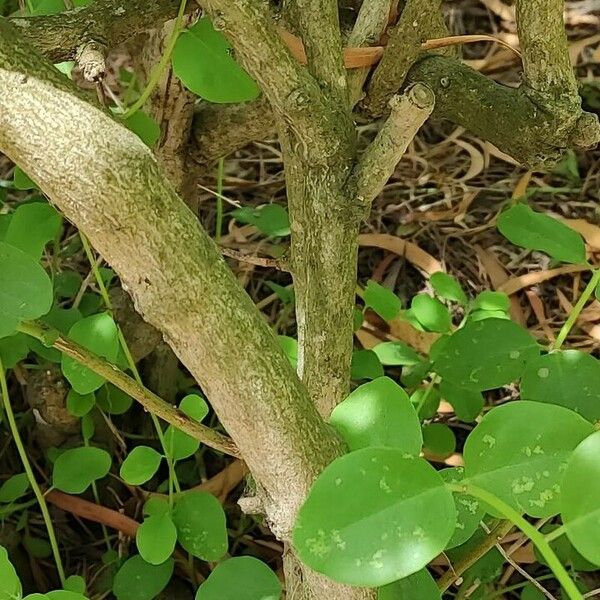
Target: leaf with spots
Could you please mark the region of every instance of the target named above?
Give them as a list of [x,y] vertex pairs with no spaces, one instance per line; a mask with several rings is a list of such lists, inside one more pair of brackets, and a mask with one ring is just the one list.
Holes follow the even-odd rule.
[[208,561],[217,561],[226,553],[228,543],[225,514],[219,501],[212,495],[206,492],[190,491],[178,498],[173,511],[173,521],[177,529],[177,537],[182,547],[195,557]]
[[[570,456],[577,445],[593,431],[593,426],[576,413],[560,406],[527,401],[516,401],[491,409],[468,437],[464,447],[465,477],[471,483],[492,493],[521,512],[540,518],[551,517],[559,512],[562,473]],[[489,513],[499,517],[489,508]]]
[[429,463],[419,458],[407,458],[402,450],[394,448],[364,448],[336,459],[318,477],[299,513],[293,534],[293,542],[300,558],[311,568],[337,581],[351,585],[371,587],[382,586],[417,572],[444,549],[454,532],[456,512],[452,493],[445,487],[442,478]]
[[497,388],[515,381],[519,379],[528,363],[540,355],[540,348],[530,333],[512,321],[494,318],[476,322],[470,322],[451,336],[445,343],[435,358],[434,369],[441,377],[457,386],[481,391]]

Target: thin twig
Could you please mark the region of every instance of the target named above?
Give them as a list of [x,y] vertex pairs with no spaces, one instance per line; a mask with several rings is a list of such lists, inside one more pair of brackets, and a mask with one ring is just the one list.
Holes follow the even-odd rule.
[[245,254],[238,250],[235,250],[230,248],[220,247],[220,251],[223,255],[241,262],[243,262],[257,266],[268,268],[273,268],[277,270],[289,272],[289,267],[281,260],[255,256]]

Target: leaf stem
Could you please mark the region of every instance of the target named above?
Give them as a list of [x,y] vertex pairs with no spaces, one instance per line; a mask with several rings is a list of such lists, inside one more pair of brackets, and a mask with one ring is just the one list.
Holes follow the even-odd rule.
[[0,357],[0,389],[9,427],[31,487],[39,505],[46,527],[48,534],[49,542],[51,546],[59,577],[62,586],[64,586],[66,578],[53,525],[45,499],[37,482],[27,455],[27,453],[22,441],[10,402],[6,377],[3,364]]
[[125,120],[128,119],[144,105],[152,93],[159,81],[165,69],[173,51],[177,40],[180,33],[183,28],[183,20],[185,12],[186,0],[181,0],[179,9],[172,32],[164,52],[159,62],[153,70],[147,83],[142,93],[135,103],[120,117]]
[[550,542],[560,537],[566,533],[566,529],[564,525],[561,525],[544,536],[547,542]]
[[554,552],[544,535],[541,533],[518,512],[495,495],[468,482],[459,484],[447,483],[447,487],[452,491],[471,495],[485,502],[494,508],[523,532],[537,548],[571,600],[583,600],[583,597]]
[[581,295],[579,299],[571,311],[559,333],[554,344],[553,349],[556,350],[560,349],[565,340],[578,319],[585,305],[593,293],[600,283],[600,269],[596,269],[593,273],[591,278]]

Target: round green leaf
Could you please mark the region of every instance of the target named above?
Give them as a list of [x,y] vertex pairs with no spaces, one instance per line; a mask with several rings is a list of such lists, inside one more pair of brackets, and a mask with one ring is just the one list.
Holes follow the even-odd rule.
[[447,380],[443,380],[440,385],[440,394],[454,409],[456,415],[461,421],[468,422],[473,422],[481,412],[485,404],[485,400],[481,392],[466,388],[457,386]]
[[75,390],[71,389],[67,395],[66,404],[67,409],[70,414],[77,417],[82,417],[89,413],[89,412],[94,406],[96,402],[94,394],[78,394]]
[[468,300],[466,295],[459,283],[455,278],[441,271],[432,274],[430,278],[430,282],[436,294],[440,297],[449,300],[457,302],[464,305]]
[[179,543],[192,555],[207,561],[217,561],[226,553],[228,543],[225,514],[221,505],[213,495],[205,492],[192,491],[184,494],[178,498],[174,508],[172,517],[176,527]]
[[126,413],[133,403],[133,398],[112,384],[108,382],[97,391],[97,403],[100,408],[111,415],[120,415]]
[[148,516],[159,516],[169,514],[171,514],[171,508],[168,501],[164,498],[156,497],[151,496],[144,505],[144,514]]
[[84,578],[78,575],[70,575],[65,581],[64,585],[64,589],[69,591],[78,593],[85,594],[86,588],[86,582]]
[[444,333],[450,331],[452,324],[451,316],[448,308],[437,299],[425,294],[420,294],[413,297],[411,304],[411,310],[413,314],[424,328],[429,331]]
[[121,466],[120,471],[121,478],[127,483],[131,485],[142,485],[152,478],[158,469],[162,459],[162,455],[152,448],[147,446],[136,446],[128,455]]
[[364,291],[363,299],[366,307],[370,308],[386,321],[390,321],[394,319],[399,315],[402,308],[402,304],[400,298],[389,289],[370,279]]
[[470,322],[448,338],[434,361],[434,370],[444,379],[458,386],[480,391],[496,388],[511,383],[519,378],[528,362],[539,356],[540,350],[536,340],[524,329],[512,321],[500,319],[488,319],[478,322]]
[[136,543],[139,553],[146,562],[153,565],[159,565],[165,562],[173,553],[177,539],[177,531],[173,522],[168,514],[152,516],[146,518],[136,531]]
[[172,55],[172,63],[175,74],[189,90],[212,103],[234,103],[247,101],[257,98],[260,92],[258,86],[250,77],[235,61],[231,54],[231,47],[223,35],[214,29],[209,17],[203,17],[194,25],[179,36]]
[[14,568],[9,559],[6,549],[2,546],[0,546],[0,572],[2,576],[0,578],[0,600],[13,600],[17,598],[21,598],[22,592],[22,588],[20,580]]
[[[110,362],[115,362],[119,349],[118,331],[113,318],[106,312],[87,317],[75,323],[69,331],[69,338],[101,357],[106,359]],[[69,356],[63,355],[61,363],[63,373],[75,391],[81,394],[87,394],[93,392],[104,384],[105,380],[102,376],[98,375]]]
[[26,473],[21,473],[12,476],[1,484],[0,489],[0,503],[8,503],[16,501],[26,493],[30,487],[29,480]]
[[46,314],[50,310],[53,300],[52,282],[44,270],[37,261],[21,250],[0,241],[0,338],[13,334],[19,322],[38,318]]
[[[270,237],[280,237],[289,235],[290,231],[290,225],[288,212],[285,208],[277,204],[268,204],[257,208],[249,207],[243,207],[231,211],[231,215],[240,222],[253,225],[263,233]],[[268,282],[268,286],[286,303],[290,302],[289,292],[283,287],[272,282]]]
[[544,600],[548,597],[532,584],[528,582],[528,584],[524,586],[521,592],[520,596],[520,600]]
[[32,202],[18,206],[14,213],[4,239],[6,243],[20,249],[35,260],[39,260],[47,243],[55,239],[60,230],[62,221],[60,214],[48,202]]
[[318,477],[300,511],[293,534],[294,545],[301,559],[311,568],[337,581],[351,585],[371,587],[382,586],[417,572],[442,551],[454,532],[456,512],[452,493],[446,489],[440,476],[430,464],[419,458],[405,458],[403,451],[395,448],[365,448],[336,459]]
[[258,559],[248,556],[242,556],[229,559],[219,564],[211,573],[207,579],[199,588],[196,594],[195,600],[278,600],[281,596],[281,585],[276,575],[268,566]]
[[404,343],[399,341],[381,342],[371,349],[378,357],[382,365],[391,366],[410,366],[419,364],[422,359],[411,347]]
[[[480,501],[469,495],[455,492],[453,494],[457,512],[456,527],[454,532],[445,549],[450,549],[461,545],[471,538],[479,526],[480,521],[484,518],[485,510]],[[460,483],[464,478],[464,467],[445,468],[439,472],[445,483]]]
[[329,421],[340,433],[351,451],[368,446],[383,446],[399,448],[409,455],[418,456],[421,450],[422,442],[420,423],[415,409],[405,391],[389,377],[380,377],[357,388],[342,402],[335,407]]
[[574,412],[560,406],[526,401],[513,401],[489,411],[467,439],[464,449],[465,473],[467,479],[475,485],[487,490],[517,509],[532,516],[541,518],[553,516],[559,512],[562,472],[572,452],[579,443],[593,431],[593,426]]
[[93,447],[80,447],[67,450],[59,455],[53,466],[53,486],[66,493],[79,494],[85,491],[93,481],[103,478],[109,472],[111,464],[111,457],[109,453],[99,448]]
[[50,557],[52,554],[52,550],[51,546],[47,540],[39,538],[35,538],[29,535],[25,535],[22,541],[23,545],[30,556],[39,559],[44,559]]
[[47,592],[46,595],[50,600],[88,600],[86,596],[81,593],[65,590],[54,590],[56,591]]
[[504,313],[508,312],[510,308],[510,300],[508,296],[501,292],[487,290],[480,293],[473,302],[472,310],[497,311]]
[[183,460],[190,457],[199,449],[200,445],[199,441],[193,438],[189,435],[178,429],[172,425],[169,425],[164,433],[165,447],[170,458],[174,460]]
[[528,364],[522,378],[521,385],[521,395],[523,399],[549,403],[564,406],[573,410],[592,422],[600,421],[600,361],[588,354],[577,350],[566,350],[551,353],[540,357]]
[[134,132],[147,146],[152,147],[156,144],[160,136],[160,127],[154,119],[144,112],[139,110],[123,121],[127,128]]
[[168,560],[159,565],[152,565],[143,560],[142,556],[136,555],[126,561],[115,576],[112,591],[118,600],[153,600],[167,585],[173,573],[174,561]]
[[501,214],[498,219],[497,225],[500,232],[510,241],[516,245],[533,250],[538,250],[546,253],[557,260],[572,263],[581,264],[586,262],[585,244],[580,234],[561,222],[547,215],[536,212],[524,204],[518,203]]
[[[577,571],[588,572],[598,570],[598,566],[585,559],[573,546],[567,535],[562,535],[549,541],[549,545],[555,553],[560,562],[568,568]],[[557,524],[550,523],[543,525],[540,531],[545,535],[550,534],[561,526]],[[537,561],[543,565],[548,566],[546,559],[541,554],[534,546],[534,554]]]
[[377,600],[441,600],[441,593],[434,579],[428,570],[425,568],[409,576],[380,588],[378,592]]
[[375,379],[384,375],[383,367],[375,353],[371,350],[355,350],[352,355],[351,372],[351,377],[354,380],[369,379]]
[[34,339],[21,333],[16,334],[5,338],[0,338],[0,357],[2,360],[3,367],[6,369],[11,369],[28,356],[29,352],[29,342]]
[[410,397],[411,402],[417,410],[419,418],[422,420],[429,419],[435,416],[438,410],[441,399],[439,389],[429,384],[415,390]]
[[569,539],[577,551],[586,559],[592,563],[600,566],[600,505],[598,501],[600,494],[600,432],[596,431],[579,444],[568,460],[561,486],[562,490],[560,505],[561,516]]
[[207,415],[209,411],[209,408],[205,400],[197,394],[187,394],[181,401],[179,405],[180,410],[192,419],[201,422]]
[[432,455],[440,457],[446,457],[451,455],[456,449],[456,438],[451,428],[442,423],[431,423],[423,426],[422,432],[423,436],[423,446]]

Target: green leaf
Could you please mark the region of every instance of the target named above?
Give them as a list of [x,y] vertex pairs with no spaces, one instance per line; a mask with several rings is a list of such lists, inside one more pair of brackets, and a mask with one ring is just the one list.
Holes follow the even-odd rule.
[[429,361],[422,361],[414,365],[407,366],[402,369],[401,382],[406,388],[412,388],[420,384],[427,376],[430,372],[433,364]]
[[[461,545],[471,538],[477,529],[485,513],[484,507],[477,499],[469,495],[455,492],[453,495],[457,512],[456,527],[454,532],[446,547],[450,549]],[[464,467],[444,468],[439,472],[442,478],[445,483],[459,483],[463,481],[464,477]]]
[[5,338],[0,338],[0,357],[2,361],[2,364],[5,369],[11,369],[28,356],[29,352],[29,343],[32,338],[29,337],[21,333],[16,334]]
[[275,573],[261,561],[253,557],[247,556],[230,558],[216,566],[207,579],[198,589],[195,600],[279,600],[281,596],[281,585]]
[[33,0],[34,9],[29,13],[33,16],[44,16],[56,14],[60,13],[65,11],[65,5],[63,0]]
[[497,311],[504,313],[508,312],[510,308],[510,299],[505,293],[486,290],[480,293],[473,302],[472,306],[472,310]]
[[23,538],[22,542],[27,552],[32,558],[43,559],[50,557],[52,554],[52,548],[48,541],[40,538],[35,538],[26,534]]
[[424,448],[431,454],[438,457],[446,457],[451,455],[456,449],[456,439],[452,429],[446,425],[441,423],[431,423],[423,426],[422,434]]
[[0,503],[10,503],[15,501],[22,497],[29,490],[30,484],[26,473],[21,473],[12,476],[8,479],[4,481],[0,487]]
[[398,317],[402,308],[401,300],[388,288],[381,285],[373,280],[369,280],[364,291],[363,299],[366,307],[370,308],[386,321],[390,321]]
[[382,586],[417,572],[442,551],[454,532],[456,512],[451,492],[446,489],[440,476],[430,464],[419,458],[406,458],[401,450],[394,448],[365,448],[336,459],[318,477],[300,511],[293,534],[294,545],[301,560],[313,569],[337,581],[351,585],[371,587]]
[[142,485],[151,479],[158,469],[162,460],[163,456],[151,447],[145,446],[136,446],[128,455],[122,464],[120,470],[120,477],[127,483],[131,485]]
[[143,559],[148,563],[154,565],[160,565],[170,558],[174,550],[177,539],[177,531],[173,522],[168,514],[152,516],[146,518],[136,531],[136,545],[139,552]]
[[109,453],[99,448],[93,447],[80,447],[66,450],[56,460],[53,467],[53,486],[66,493],[75,494],[83,493],[94,481],[102,478],[108,474],[111,464],[111,457]]
[[501,311],[475,310],[468,315],[468,322],[476,322],[488,319],[497,319],[510,320],[510,316],[505,312]]
[[13,179],[13,184],[16,189],[25,191],[35,189],[37,189],[37,185],[20,167],[16,166],[14,170]]
[[209,408],[204,398],[197,394],[187,394],[181,401],[179,405],[179,409],[190,418],[200,422],[208,415]]
[[564,406],[579,413],[585,418],[593,422],[600,421],[600,361],[588,354],[577,350],[567,350],[554,352],[540,357],[528,364],[521,381],[521,395],[523,399],[549,403]]
[[100,388],[97,394],[97,404],[102,410],[112,415],[120,415],[126,413],[133,403],[133,398],[112,384],[107,382],[105,385]]
[[15,210],[4,240],[8,244],[20,249],[37,261],[42,255],[45,245],[56,238],[61,228],[62,219],[59,213],[48,202],[34,202],[21,205]]
[[236,103],[256,99],[261,91],[253,80],[235,61],[231,54],[231,46],[222,34],[215,30],[209,18],[203,17],[193,26],[179,36],[172,57],[173,70],[175,74],[189,90],[208,101],[215,103]]
[[277,204],[269,204],[257,208],[245,207],[233,210],[231,213],[239,222],[253,225],[264,234],[270,237],[280,237],[289,235],[290,231],[289,215],[286,209]]
[[9,559],[6,549],[2,546],[0,546],[0,572],[2,575],[0,578],[0,600],[13,600],[22,596],[22,588],[20,580],[14,568]]
[[391,366],[411,366],[419,364],[422,360],[420,356],[409,346],[403,342],[397,341],[391,341],[387,342],[382,342],[373,347],[372,350],[378,357],[382,365]]
[[514,382],[521,376],[527,363],[536,358],[540,352],[539,346],[530,333],[511,321],[499,319],[488,319],[480,322],[468,323],[449,338],[434,361],[434,370],[444,379],[458,386],[480,391],[492,389]]
[[[106,312],[84,318],[73,325],[69,332],[69,338],[101,357],[105,358],[110,362],[115,362],[119,349],[118,330],[113,318]],[[62,362],[62,372],[75,391],[81,394],[87,394],[93,392],[104,384],[105,379],[68,356],[63,355]]]
[[136,134],[145,144],[151,148],[156,144],[160,136],[160,127],[154,119],[144,112],[139,110],[123,121],[126,127]]
[[456,415],[461,421],[468,422],[473,422],[481,412],[485,403],[485,400],[481,392],[466,388],[460,387],[446,380],[442,380],[440,387],[440,391],[441,397],[451,404],[454,409]]
[[441,600],[441,593],[434,579],[428,570],[425,568],[409,576],[380,588],[378,592],[377,600]]
[[538,250],[546,253],[557,260],[569,263],[582,264],[586,262],[585,244],[580,234],[561,222],[547,215],[535,212],[525,204],[520,203],[513,206],[499,216],[497,224],[499,231],[510,241],[516,245],[532,250]]
[[70,298],[75,296],[78,292],[83,282],[82,276],[77,272],[68,270],[64,270],[57,274],[54,279],[54,287],[57,297],[62,298]]
[[[562,564],[573,570],[586,572],[597,571],[598,567],[584,558],[574,547],[566,535],[560,535],[560,536],[548,542]],[[560,527],[558,524],[547,523],[539,530],[545,535],[549,534]],[[537,561],[548,567],[547,562],[534,546],[534,553]]]
[[422,446],[422,440],[420,424],[416,411],[405,391],[389,377],[379,377],[371,382],[361,385],[344,400],[334,408],[329,421],[340,433],[351,451],[368,446],[382,446],[398,448],[408,455],[418,456]]
[[600,491],[600,463],[598,459],[600,455],[600,432],[597,431],[582,441],[577,447],[569,458],[561,485],[560,512],[569,539],[578,552],[586,559],[592,563],[600,566],[600,506],[598,502]]
[[200,446],[199,441],[173,426],[169,425],[164,434],[165,443],[168,455],[172,459],[176,461],[188,458],[197,452]]
[[468,298],[457,280],[453,277],[441,271],[432,274],[430,278],[430,282],[436,294],[443,299],[454,301],[460,304],[464,305],[468,302]]
[[369,379],[375,379],[384,375],[384,370],[376,354],[371,350],[355,350],[352,355],[351,372],[351,377],[354,380]]
[[71,389],[67,395],[66,404],[67,409],[70,414],[77,417],[82,417],[90,412],[91,409],[95,406],[96,400],[94,394],[91,393],[82,395]]
[[160,516],[172,513],[171,512],[171,509],[167,500],[163,498],[151,496],[145,503],[143,511],[145,515],[150,516]]
[[468,480],[475,485],[487,490],[517,509],[532,516],[541,518],[553,516],[559,512],[562,471],[572,452],[579,443],[593,431],[593,426],[574,412],[560,406],[526,401],[514,401],[495,408],[488,412],[468,437],[464,447],[465,475]]
[[0,338],[13,334],[18,324],[23,321],[39,318],[48,312],[52,305],[53,297],[51,280],[41,266],[33,259],[21,250],[0,241]]
[[118,600],[153,600],[167,585],[173,573],[175,563],[172,559],[156,566],[145,562],[141,556],[136,555],[126,561],[115,576],[112,591]]
[[410,397],[411,402],[417,410],[419,418],[422,420],[431,418],[436,415],[441,399],[439,389],[428,384],[415,390]]
[[76,575],[70,575],[66,580],[63,586],[65,590],[82,594],[85,594],[86,590],[86,583],[84,578],[80,576]]
[[544,600],[548,597],[543,593],[531,583],[527,583],[523,588],[520,595],[520,600]]
[[452,326],[452,321],[451,316],[446,306],[437,299],[425,294],[420,294],[413,297],[411,304],[411,310],[413,314],[419,322],[426,330],[435,332],[446,333],[450,331]]
[[270,290],[274,292],[282,303],[286,305],[293,305],[295,301],[295,295],[293,285],[283,286],[271,281],[266,280],[264,283]]
[[297,369],[298,355],[298,344],[297,340],[291,337],[287,336],[279,335],[277,338],[280,345],[288,359],[295,371]]
[[195,557],[208,561],[216,561],[223,557],[227,550],[228,541],[225,514],[221,505],[217,499],[209,493],[197,491],[189,491],[178,498],[173,511],[173,520],[177,529],[178,539],[182,547]]

